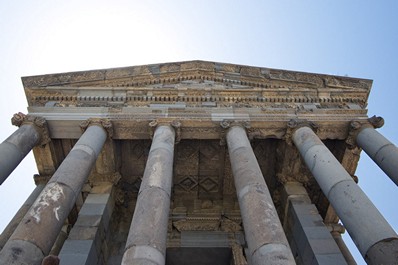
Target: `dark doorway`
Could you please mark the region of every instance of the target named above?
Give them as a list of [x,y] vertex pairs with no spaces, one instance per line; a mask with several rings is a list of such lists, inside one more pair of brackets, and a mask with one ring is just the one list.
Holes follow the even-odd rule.
[[166,257],[166,265],[183,265],[187,264],[192,265],[213,265],[215,264],[220,265],[230,265],[232,258],[232,253],[231,248],[223,247],[208,247],[210,248],[202,247],[183,247],[177,248],[167,248]]

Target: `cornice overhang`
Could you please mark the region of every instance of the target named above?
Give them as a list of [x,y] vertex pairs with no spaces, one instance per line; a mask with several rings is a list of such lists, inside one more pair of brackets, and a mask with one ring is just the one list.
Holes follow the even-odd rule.
[[[309,73],[240,65],[196,60],[192,61],[156,64],[96,70],[63,73],[24,77],[22,79],[28,101],[30,106],[35,105],[37,98],[41,94],[46,95],[50,92],[56,90],[57,97],[80,96],[73,93],[73,89],[84,90],[96,90],[100,93],[106,91],[133,91],[151,86],[153,90],[160,89],[164,90],[168,84],[183,84],[191,80],[198,80],[204,82],[213,82],[223,85],[228,92],[241,91],[263,91],[266,95],[264,100],[272,98],[278,98],[275,93],[288,96],[286,101],[301,102],[301,96],[306,93],[315,95],[310,97],[309,102],[336,101],[359,102],[362,107],[366,106],[372,83],[372,80],[321,74]],[[116,99],[108,98],[109,102]]]

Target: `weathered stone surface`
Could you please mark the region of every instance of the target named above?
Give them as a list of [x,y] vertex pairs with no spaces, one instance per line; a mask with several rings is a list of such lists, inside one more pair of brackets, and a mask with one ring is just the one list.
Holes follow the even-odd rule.
[[[369,249],[375,244],[388,239],[391,244],[398,240],[398,236],[377,209],[341,165],[329,150],[309,127],[301,127],[296,130],[293,135],[293,140],[300,152],[305,162],[317,181],[344,224],[364,258],[377,252],[368,253]],[[386,248],[385,257],[393,260],[396,256],[396,252],[391,250],[394,248]]]
[[246,238],[251,258],[252,264],[273,264],[277,259],[280,264],[295,264],[294,259],[284,233],[273,202],[252,149],[248,140],[245,130],[242,127],[236,126],[229,129],[227,133],[227,141],[236,190],[240,206]]
[[40,134],[33,124],[26,124],[28,125],[23,125],[3,142],[0,145],[0,184],[2,184],[23,159],[35,145],[39,143],[40,139]]
[[[80,124],[83,120],[99,121],[105,117],[112,121],[113,127],[108,132],[109,139],[101,151],[82,147],[78,158],[66,167],[84,172],[74,164],[88,160],[87,154],[99,154],[93,171],[83,173],[89,174],[88,181],[78,182],[68,179],[61,182],[72,189],[78,201],[69,219],[72,226],[80,209],[80,214],[71,233],[72,237],[86,234],[82,226],[105,227],[99,231],[101,246],[96,248],[98,264],[120,264],[134,210],[142,207],[137,204],[137,198],[140,188],[161,189],[164,179],[157,181],[153,187],[142,181],[146,165],[153,163],[148,158],[154,127],[147,126],[150,121],[162,125],[177,121],[181,124],[175,130],[177,144],[174,152],[173,179],[168,194],[171,206],[156,204],[153,209],[168,208],[172,210],[166,223],[167,247],[181,247],[182,234],[195,230],[204,233],[227,233],[231,245],[238,244],[240,248],[246,244],[242,234],[242,212],[245,216],[250,212],[239,207],[231,166],[231,159],[225,146],[226,127],[221,127],[220,123],[232,125],[240,124],[245,126],[262,175],[270,193],[266,201],[272,201],[283,224],[287,222],[284,212],[287,208],[283,198],[282,185],[290,181],[297,181],[304,184],[311,200],[319,210],[319,221],[337,223],[339,219],[311,173],[305,166],[291,140],[293,130],[287,127],[287,122],[293,118],[305,120],[316,125],[318,136],[354,178],[360,150],[345,143],[351,132],[350,121],[367,122],[366,106],[372,80],[360,79],[213,62],[191,61],[57,74],[23,78],[30,114],[39,114],[48,120],[48,131],[52,141],[44,147],[35,147],[34,152],[41,176],[51,176],[71,151],[77,140],[82,135]],[[102,216],[98,214],[105,208],[96,203],[106,198],[91,199],[90,194],[101,193],[109,188],[95,185],[101,182],[111,182],[114,186],[114,208],[106,206]],[[241,195],[242,199],[257,205],[254,209],[267,207],[255,196]],[[266,191],[253,183],[246,191]],[[95,229],[87,228],[86,238],[94,237]],[[158,196],[145,195],[149,202]],[[304,218],[303,223],[314,223],[310,219]],[[159,152],[164,157],[170,157],[167,152]],[[245,251],[250,264],[250,251]],[[78,188],[82,184],[84,188],[81,194]],[[81,206],[86,198],[87,206]],[[324,259],[328,260],[327,254],[322,254]],[[195,249],[195,241],[190,245]]]
[[357,143],[379,166],[391,179],[398,186],[398,163],[396,162],[398,159],[398,148],[392,143],[382,135],[374,129],[369,127],[370,128],[363,128],[358,134],[356,140]]
[[166,243],[172,182],[174,144],[176,135],[174,129],[170,126],[161,125],[155,129],[155,131],[144,174],[142,183],[140,188],[134,213],[126,245],[126,250],[124,254],[122,264],[139,263],[146,259],[149,265],[152,261],[155,264],[164,264],[166,256]]

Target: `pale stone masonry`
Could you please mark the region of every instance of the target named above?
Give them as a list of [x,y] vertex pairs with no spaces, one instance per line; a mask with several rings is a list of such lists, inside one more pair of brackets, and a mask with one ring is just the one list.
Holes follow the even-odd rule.
[[0,236],[0,264],[27,264],[40,265],[44,257],[54,255],[60,259],[60,264],[157,264],[223,265],[268,264],[356,264],[340,236],[347,229],[368,264],[392,264],[398,260],[398,236],[356,183],[355,172],[361,150],[365,151],[397,185],[398,159],[396,146],[375,130],[385,123],[381,117],[368,117],[366,107],[372,80],[203,61],[178,62],[27,77],[22,79],[29,106],[27,115],[17,112],[11,122],[20,128],[0,145],[0,184],[4,181],[31,149],[35,156],[38,172],[32,172],[38,185]]

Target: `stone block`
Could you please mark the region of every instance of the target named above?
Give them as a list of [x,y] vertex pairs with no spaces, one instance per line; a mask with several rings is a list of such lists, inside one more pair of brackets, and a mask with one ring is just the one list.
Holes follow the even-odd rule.
[[347,263],[342,254],[317,254],[319,255],[315,255],[314,258],[310,264],[313,265],[335,265],[337,264],[342,265],[346,265]]
[[97,264],[98,256],[94,244],[94,240],[67,240],[64,245],[59,255],[60,261],[60,265],[68,265],[72,264],[77,265],[86,265]]
[[110,195],[109,193],[101,194],[92,194],[90,193],[87,197],[85,201],[85,203],[90,204],[107,204],[109,199],[110,199]]
[[304,234],[305,234],[308,239],[329,239],[333,241],[335,241],[334,240],[329,231],[325,226],[316,226],[314,227],[303,227]]
[[94,184],[90,192],[92,194],[110,194],[112,191],[113,185],[112,183],[104,182],[97,185]]
[[101,215],[104,213],[106,206],[106,204],[87,203],[84,203],[79,213],[79,215]]
[[100,226],[102,219],[102,215],[82,215],[80,214],[75,224],[75,226],[92,227],[96,227]]
[[99,228],[97,227],[88,227],[74,226],[72,230],[70,232],[68,238],[68,240],[95,240],[98,234],[99,230]]
[[312,252],[316,255],[319,254],[340,254],[341,256],[340,250],[337,245],[333,238],[329,238],[331,239],[310,239],[309,242]]

